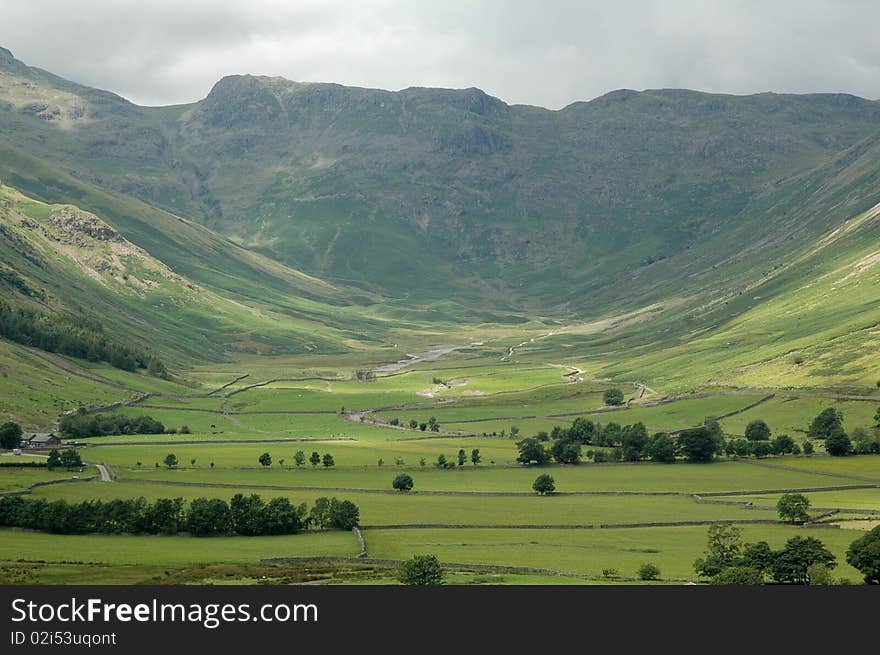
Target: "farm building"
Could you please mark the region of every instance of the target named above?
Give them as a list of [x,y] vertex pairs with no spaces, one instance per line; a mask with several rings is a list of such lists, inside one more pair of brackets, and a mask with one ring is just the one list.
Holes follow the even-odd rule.
[[52,433],[26,433],[22,435],[21,442],[23,447],[30,448],[42,448],[56,446],[61,443],[60,439]]

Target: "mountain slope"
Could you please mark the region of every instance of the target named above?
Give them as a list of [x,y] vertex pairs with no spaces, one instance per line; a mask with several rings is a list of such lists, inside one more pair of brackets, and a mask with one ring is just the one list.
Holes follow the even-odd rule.
[[[98,185],[192,218],[272,258],[329,279],[405,299],[432,300],[451,297],[473,304],[585,317],[694,290],[681,273],[696,264],[710,271],[722,243],[729,252],[757,241],[765,259],[781,257],[828,228],[830,223],[802,224],[797,241],[772,238],[786,230],[785,217],[820,186],[808,186],[808,176],[879,133],[880,104],[846,95],[784,95],[726,96],[674,90],[620,91],[557,111],[508,105],[477,90],[410,89],[394,92],[248,76],[224,77],[204,100],[185,106],[147,109],[24,66],[7,52],[0,60],[5,76],[0,97],[9,107],[0,113],[3,141]],[[74,95],[53,107],[27,109],[16,81]],[[861,189],[867,206],[876,189]],[[727,278],[715,276],[708,285],[724,284]]]

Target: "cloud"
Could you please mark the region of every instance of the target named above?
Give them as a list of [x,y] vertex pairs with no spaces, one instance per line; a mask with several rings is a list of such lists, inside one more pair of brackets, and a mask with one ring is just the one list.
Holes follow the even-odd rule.
[[871,98],[880,96],[880,54],[874,29],[880,19],[880,5],[870,0],[650,0],[586,1],[546,0],[536,3],[502,0],[426,2],[399,0],[255,0],[231,2],[223,0],[132,0],[59,2],[55,0],[5,0],[0,43],[25,62],[88,85],[109,89],[142,104],[172,104],[200,99],[222,75],[241,73],[279,75],[299,81],[329,81],[352,85],[397,89],[412,86],[479,87],[507,101],[556,108],[619,88],[684,87],[716,92],[848,92]]

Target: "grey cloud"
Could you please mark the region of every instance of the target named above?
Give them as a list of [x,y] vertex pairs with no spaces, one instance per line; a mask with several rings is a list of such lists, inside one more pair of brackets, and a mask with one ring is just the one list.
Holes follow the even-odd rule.
[[880,96],[880,52],[874,31],[880,17],[880,4],[861,0],[651,0],[518,2],[514,0],[423,2],[399,0],[284,1],[130,0],[100,1],[4,0],[0,43],[25,61],[73,80],[114,91],[141,104],[166,104],[192,101],[204,96],[220,76],[239,72],[278,75],[301,81],[323,81],[395,89],[411,86],[479,87],[510,102],[534,104],[556,108],[619,88],[684,87],[716,92],[745,93],[765,91],[794,92],[842,91],[873,98]]

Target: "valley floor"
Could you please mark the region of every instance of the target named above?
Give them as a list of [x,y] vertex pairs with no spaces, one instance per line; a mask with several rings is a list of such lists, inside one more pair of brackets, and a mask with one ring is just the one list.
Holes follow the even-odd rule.
[[[394,583],[396,563],[415,554],[434,553],[448,566],[450,584],[546,584],[639,583],[637,569],[648,562],[660,568],[659,584],[698,581],[692,562],[703,553],[709,524],[739,524],[745,541],[766,540],[776,549],[795,535],[820,538],[837,558],[836,576],[858,583],[860,574],[845,563],[846,547],[880,518],[880,456],[831,457],[820,451],[810,457],[726,458],[712,464],[594,463],[525,467],[517,463],[516,440],[585,417],[597,423],[645,424],[649,433],[680,431],[715,416],[729,435],[741,435],[749,421],[760,417],[774,430],[804,442],[810,420],[825,407],[841,409],[847,430],[872,426],[880,395],[817,390],[716,388],[670,397],[640,383],[591,380],[589,363],[550,359],[542,349],[530,353],[528,340],[511,349],[499,338],[388,370],[377,354],[262,361],[258,358],[188,372],[186,384],[162,381],[95,366],[86,377],[56,368],[60,389],[77,388],[87,399],[92,384],[107,391],[91,395],[111,413],[151,416],[178,433],[79,438],[82,457],[96,466],[77,474],[0,467],[0,493],[25,493],[36,498],[76,500],[126,498],[229,498],[237,492],[312,504],[320,496],[336,496],[358,504],[366,558],[355,533],[321,530],[280,537],[237,537],[58,535],[8,528],[0,531],[0,581],[7,583],[192,583],[237,584],[300,582],[360,584]],[[812,501],[811,522],[798,526],[779,522],[775,505],[782,493],[802,491]],[[554,476],[556,494],[538,497],[531,484],[541,472]],[[296,452],[333,455],[333,467],[296,462]],[[405,471],[415,480],[412,492],[392,490],[392,478]],[[620,387],[626,399],[620,407],[605,406],[603,391]],[[454,465],[444,470],[434,465],[441,455]],[[171,452],[180,463],[173,468],[162,463]],[[269,466],[257,462],[263,452],[271,455]],[[438,430],[422,429],[434,416]]]

